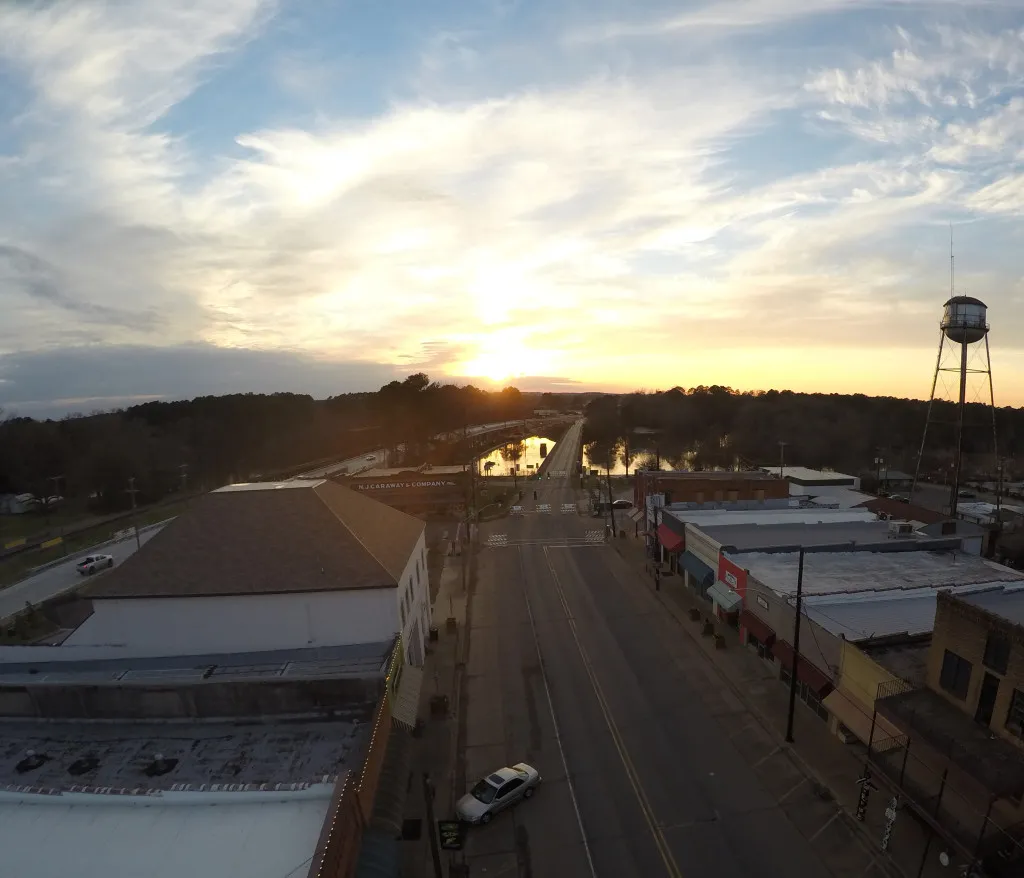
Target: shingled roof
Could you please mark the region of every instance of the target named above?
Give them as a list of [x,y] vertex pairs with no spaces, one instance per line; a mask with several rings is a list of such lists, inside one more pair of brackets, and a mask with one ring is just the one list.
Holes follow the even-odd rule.
[[231,485],[202,496],[125,561],[80,592],[89,598],[176,597],[279,593],[396,587],[425,527],[424,522],[356,492],[326,480]]
[[875,497],[857,505],[878,514],[884,512],[894,519],[918,521],[924,524],[929,524],[949,520],[949,516],[940,512],[890,498]]

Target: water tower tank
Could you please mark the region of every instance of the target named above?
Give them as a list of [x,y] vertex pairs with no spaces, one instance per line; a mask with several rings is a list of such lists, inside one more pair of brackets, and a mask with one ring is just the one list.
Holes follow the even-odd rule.
[[987,321],[987,306],[976,298],[962,295],[952,297],[945,303],[941,329],[950,340],[957,343],[973,343],[983,339],[989,328]]

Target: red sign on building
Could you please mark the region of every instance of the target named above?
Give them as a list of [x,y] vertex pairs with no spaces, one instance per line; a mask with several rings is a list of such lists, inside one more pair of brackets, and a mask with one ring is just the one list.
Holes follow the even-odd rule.
[[717,575],[719,580],[741,596],[745,602],[747,585],[747,571],[730,561],[727,557],[720,553]]

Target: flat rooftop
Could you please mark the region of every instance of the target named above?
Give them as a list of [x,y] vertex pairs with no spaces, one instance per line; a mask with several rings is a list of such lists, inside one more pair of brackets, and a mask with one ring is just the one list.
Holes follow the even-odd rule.
[[1024,626],[1024,583],[1011,583],[998,590],[980,591],[965,595],[956,595],[964,601],[991,613],[1015,624]]
[[761,471],[722,471],[664,470],[655,471],[651,470],[640,470],[652,478],[672,480],[676,479],[697,481],[702,480],[726,480],[751,481],[776,480],[777,477]]
[[878,522],[877,517],[870,511],[863,509],[835,509],[797,506],[757,509],[684,509],[666,508],[664,514],[672,516],[678,520],[693,524],[701,528],[734,525],[762,525],[781,524],[814,525],[827,523]]
[[871,644],[862,644],[858,646],[863,652],[896,677],[916,688],[924,688],[927,677],[927,664],[931,637],[927,636],[875,645]]
[[172,800],[174,793],[141,801],[124,797],[31,796],[7,797],[0,793],[0,847],[3,851],[4,873],[21,878],[129,878],[305,878],[330,806],[331,786],[269,797],[260,794],[240,799],[213,799],[195,794],[191,802]]
[[927,587],[808,597],[804,604],[807,616],[824,629],[851,642],[857,642],[901,634],[910,636],[926,634],[933,630],[938,593],[943,590],[972,603],[974,597],[998,596],[1006,593],[1006,585],[999,583],[958,586],[945,589]]
[[[826,484],[852,484],[857,480],[855,476],[838,472],[818,470],[797,466],[785,465],[782,469],[782,477],[795,482],[805,484],[820,482]],[[778,464],[759,467],[763,471],[774,478],[780,478],[780,468]]]
[[[194,684],[204,682],[252,681],[277,678],[286,680],[349,677],[368,678],[385,674],[390,660],[392,640],[372,643],[270,651],[162,657],[81,658],[82,649],[73,647],[18,647],[0,648],[0,686],[16,686],[50,684],[69,685],[81,684],[94,685],[127,683]],[[18,660],[19,651],[25,655],[25,660]]]
[[[0,721],[0,791],[14,792],[41,791],[88,792],[95,788],[134,791],[139,795],[156,790],[185,792],[210,790],[215,785],[279,786],[286,791],[308,784],[332,783],[339,774],[361,766],[367,748],[372,718],[372,705],[362,705],[346,717],[320,721],[172,722]],[[46,759],[38,768],[24,769],[28,750]],[[173,768],[160,775],[150,771],[158,754]]]
[[[763,548],[794,546],[823,546],[847,543],[864,544],[886,543],[889,539],[889,522],[877,520],[864,520],[858,516],[858,520],[764,523],[735,524],[719,526],[699,526],[702,532],[723,546],[745,551]],[[820,510],[810,510],[810,516],[820,514]],[[911,534],[911,539],[921,539]]]
[[[947,551],[894,551],[812,552],[805,554],[803,589],[805,595],[864,592],[989,583],[1024,582],[1024,577],[1013,570],[968,553]],[[779,594],[795,594],[798,574],[798,551],[785,552],[746,552],[728,553],[731,561],[744,569],[766,586]]]

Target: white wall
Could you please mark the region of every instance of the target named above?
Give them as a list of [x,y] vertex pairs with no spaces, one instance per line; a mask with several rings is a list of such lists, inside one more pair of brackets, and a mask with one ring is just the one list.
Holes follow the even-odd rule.
[[426,560],[425,531],[420,536],[415,549],[404,570],[394,599],[396,616],[399,622],[404,618],[402,629],[405,657],[407,662],[414,665],[422,665],[425,657],[425,651],[430,623],[429,585]]
[[98,646],[113,645],[144,649],[150,654],[194,654],[329,646],[380,641],[392,637],[399,629],[399,617],[394,588],[321,592],[217,597],[148,598],[96,600],[94,614],[64,642],[69,646]]

